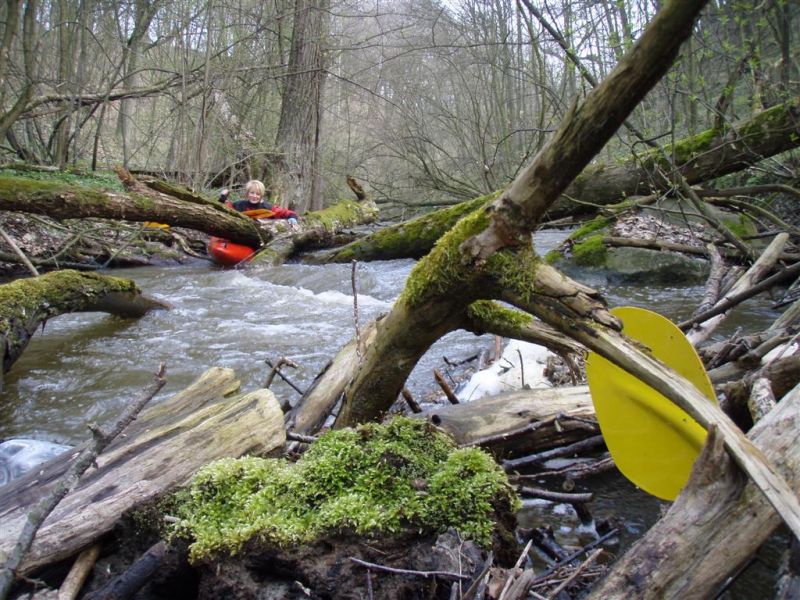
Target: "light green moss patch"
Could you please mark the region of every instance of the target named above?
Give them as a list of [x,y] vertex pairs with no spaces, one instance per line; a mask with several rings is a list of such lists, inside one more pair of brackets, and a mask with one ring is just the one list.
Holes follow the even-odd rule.
[[468,308],[468,313],[470,317],[486,324],[495,324],[499,327],[505,327],[513,329],[520,329],[528,325],[534,320],[533,316],[528,313],[515,309],[511,309],[489,300],[480,300],[470,304]]
[[190,554],[195,559],[222,551],[233,553],[254,536],[278,545],[308,543],[323,536],[354,531],[362,535],[383,535],[407,529],[436,533],[452,527],[481,544],[489,544],[495,524],[495,506],[504,505],[516,511],[519,503],[503,472],[489,455],[478,449],[458,449],[450,439],[421,420],[397,418],[387,425],[370,424],[354,429],[326,432],[295,465],[279,459],[244,458],[219,460],[199,471],[186,491],[178,495],[180,520],[175,531],[192,539]]
[[740,238],[755,234],[757,232],[757,228],[754,222],[746,216],[742,214],[737,216],[739,217],[722,219],[722,223],[735,235]]
[[597,234],[586,239],[573,247],[572,251],[574,263],[581,266],[594,267],[604,265],[607,257],[607,248],[603,241],[604,236],[601,234]]
[[440,237],[453,227],[458,220],[495,199],[502,192],[498,191],[487,195],[421,216],[411,220],[376,232],[341,249],[331,260],[338,262],[343,262],[368,256],[372,259],[393,258],[398,256],[419,257],[424,256]]
[[317,225],[324,227],[328,232],[343,227],[360,224],[377,218],[378,214],[377,206],[372,202],[362,202],[346,199],[324,209],[307,213],[304,217],[305,224],[312,226]]
[[64,171],[45,171],[21,164],[0,169],[0,177],[21,177],[27,179],[53,183],[62,185],[79,185],[85,187],[115,191],[123,191],[123,187],[117,175],[112,171],[99,171],[95,172],[69,169]]
[[454,227],[437,241],[432,251],[415,265],[410,274],[399,300],[411,307],[423,302],[430,297],[434,297],[453,291],[455,287],[468,285],[469,278],[474,273],[474,269],[463,261],[460,246],[465,240],[483,231],[489,225],[489,216],[485,210],[478,209],[467,215],[457,222]]

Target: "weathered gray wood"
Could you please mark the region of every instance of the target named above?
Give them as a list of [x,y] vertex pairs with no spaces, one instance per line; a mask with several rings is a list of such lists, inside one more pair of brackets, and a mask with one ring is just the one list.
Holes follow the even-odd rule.
[[[597,427],[591,425],[595,417],[594,409],[587,386],[516,391],[457,405],[443,405],[413,416],[425,419],[449,433],[459,445],[480,445],[504,456],[524,454],[575,442],[597,434]],[[534,432],[529,428],[533,424],[542,424]]]
[[[22,572],[71,556],[110,531],[124,512],[186,482],[198,468],[218,458],[254,453],[264,454],[283,447],[285,440],[282,412],[271,391],[262,389],[247,394],[228,397],[240,386],[231,369],[213,368],[184,391],[142,413],[122,438],[115,441],[97,461],[98,468],[87,473],[73,492],[67,496],[46,521],[22,567]],[[30,503],[48,489],[78,452],[71,451],[52,461],[39,470],[0,489],[0,561],[13,544]]]
[[[779,257],[789,237],[785,232],[777,235],[774,239],[748,271],[739,279],[720,301],[720,303],[733,296],[739,295],[759,282],[772,268]],[[695,346],[709,337],[713,332],[727,317],[727,312],[713,317],[702,323],[695,325],[692,330],[687,333],[687,338]]]

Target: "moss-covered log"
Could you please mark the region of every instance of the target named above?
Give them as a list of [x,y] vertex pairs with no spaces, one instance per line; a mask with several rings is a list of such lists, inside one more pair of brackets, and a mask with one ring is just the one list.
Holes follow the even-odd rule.
[[35,331],[49,319],[62,314],[74,312],[104,312],[125,317],[141,317],[150,310],[168,308],[164,303],[142,296],[135,283],[129,280],[92,273],[83,273],[71,270],[62,270],[34,278],[17,280],[0,286],[0,341],[4,349],[2,372],[6,373],[23,352]]
[[369,224],[375,221],[378,216],[378,208],[372,200],[358,201],[344,200],[328,208],[307,213],[301,218],[299,231],[295,231],[288,227],[284,221],[278,220],[266,223],[274,237],[252,260],[253,264],[263,264],[273,266],[279,265],[297,253],[305,250],[322,248],[331,246],[336,236],[345,228]]
[[[108,533],[126,511],[154,500],[169,490],[187,482],[199,468],[217,459],[228,457],[239,457],[247,453],[264,454],[283,448],[285,441],[283,414],[272,392],[264,390],[233,396],[240,386],[232,370],[213,368],[185,390],[168,399],[145,410],[97,460],[97,468],[89,472],[48,518],[38,533],[31,551],[23,563],[21,574],[69,557]],[[9,551],[30,507],[50,489],[78,453],[70,451],[23,477],[0,489],[0,557]]]
[[153,190],[121,192],[103,191],[58,183],[12,177],[0,176],[0,210],[42,214],[57,219],[90,218],[102,218],[140,222],[151,221],[193,229],[257,248],[267,238],[254,221],[219,203],[207,202],[187,202]]
[[436,241],[462,217],[497,197],[495,193],[453,206],[442,209],[380,230],[334,251],[315,258],[313,262],[349,262],[353,260],[369,261],[374,260],[387,260],[401,258],[420,258],[428,253]]
[[[726,174],[742,170],[766,158],[800,146],[800,97],[768,109],[725,131],[710,130],[682,139],[666,149],[689,182],[693,184],[709,181]],[[657,173],[658,169],[669,171],[673,167],[664,165],[658,153],[651,152],[643,156],[636,156],[621,164],[593,164],[586,167],[547,210],[545,218],[552,220],[593,212],[598,205],[609,205],[637,195],[647,195],[660,188],[663,180]],[[481,197],[452,207],[447,207],[405,223],[386,228],[348,245],[324,257],[327,262],[348,262],[352,260],[383,260],[401,258],[418,258],[428,253],[437,239],[452,227],[455,220],[486,203],[494,195]]]

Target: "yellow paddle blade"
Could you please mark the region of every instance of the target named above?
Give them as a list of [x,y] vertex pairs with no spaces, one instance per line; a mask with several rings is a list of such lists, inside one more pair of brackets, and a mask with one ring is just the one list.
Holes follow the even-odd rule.
[[[590,352],[586,365],[587,377],[598,421],[607,446],[619,470],[634,484],[651,494],[666,500],[673,500],[687,481],[693,464],[705,440],[706,432],[695,420],[661,394],[602,357]],[[650,349],[653,356],[693,383],[703,395],[715,403],[716,397],[707,374],[694,348],[679,329],[668,319],[652,311],[634,307],[619,307],[610,311],[623,322],[623,333]]]
[[151,228],[168,229],[171,227],[169,225],[156,222],[152,222],[148,221],[144,222],[144,226]]

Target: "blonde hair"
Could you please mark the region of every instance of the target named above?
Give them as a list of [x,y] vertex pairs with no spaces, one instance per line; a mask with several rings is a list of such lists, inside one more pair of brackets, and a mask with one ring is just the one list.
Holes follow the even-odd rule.
[[264,197],[266,193],[266,189],[264,183],[258,180],[251,180],[246,183],[245,189],[245,195],[252,191],[256,192],[262,197]]

